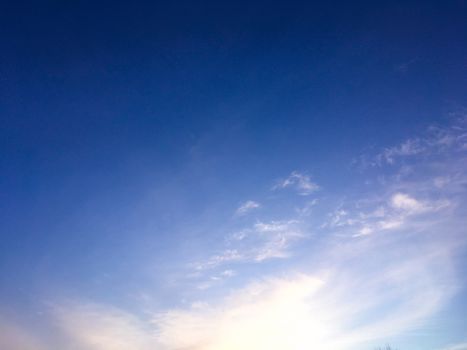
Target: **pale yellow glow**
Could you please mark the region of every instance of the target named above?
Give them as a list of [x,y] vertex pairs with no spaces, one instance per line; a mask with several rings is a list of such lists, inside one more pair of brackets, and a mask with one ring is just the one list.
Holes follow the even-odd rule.
[[336,319],[325,319],[335,314],[324,310],[322,305],[316,305],[313,301],[314,295],[319,292],[323,285],[321,280],[307,276],[300,275],[290,279],[276,279],[254,284],[233,296],[221,307],[209,307],[188,311],[173,311],[165,316],[158,322],[161,329],[159,339],[163,346],[170,348],[184,348],[210,350],[281,350],[285,349],[294,350],[308,350],[314,348],[325,349],[329,347],[328,343],[337,330]]

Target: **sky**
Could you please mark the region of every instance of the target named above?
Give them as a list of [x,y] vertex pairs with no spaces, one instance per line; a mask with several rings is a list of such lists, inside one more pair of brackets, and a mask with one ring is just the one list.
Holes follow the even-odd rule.
[[388,345],[397,350],[467,350],[467,1],[196,1],[17,1],[0,3],[0,348],[7,350],[373,350]]

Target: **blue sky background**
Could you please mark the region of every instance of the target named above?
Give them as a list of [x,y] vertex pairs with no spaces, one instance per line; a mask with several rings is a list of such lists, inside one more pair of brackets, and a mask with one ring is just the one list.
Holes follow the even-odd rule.
[[467,346],[466,238],[467,132],[467,5],[466,1],[342,2],[104,2],[17,2],[0,4],[0,194],[0,347],[7,349],[159,350],[370,349],[388,343],[400,349],[466,350]]

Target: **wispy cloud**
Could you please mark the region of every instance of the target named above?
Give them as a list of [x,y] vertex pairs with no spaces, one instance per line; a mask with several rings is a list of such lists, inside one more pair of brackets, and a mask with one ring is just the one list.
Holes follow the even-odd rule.
[[353,163],[365,166],[375,166],[394,165],[399,161],[410,159],[419,156],[435,156],[447,151],[454,153],[467,150],[467,118],[465,113],[460,113],[454,117],[453,122],[448,126],[431,126],[419,136],[408,139],[396,145],[385,148],[375,155],[362,155]]
[[273,188],[275,190],[279,189],[292,188],[296,190],[299,195],[307,196],[317,191],[320,187],[316,183],[312,181],[310,176],[301,173],[296,171],[294,171],[285,179],[278,182]]
[[261,207],[261,204],[257,202],[250,200],[241,204],[237,209],[235,213],[237,214],[235,215],[241,216],[246,214],[255,209],[257,209]]
[[229,236],[227,240],[227,244],[229,248],[224,250],[220,253],[214,255],[205,261],[192,264],[197,270],[204,270],[216,268],[223,265],[238,262],[262,262],[269,259],[286,258],[290,256],[291,252],[289,249],[293,242],[306,237],[300,229],[300,221],[296,220],[274,220],[267,222],[258,221],[251,226],[237,232]]
[[299,216],[307,216],[311,215],[312,212],[314,207],[318,204],[318,199],[316,198],[311,201],[309,201],[304,205],[300,207],[295,208],[295,210]]
[[220,253],[212,256],[206,261],[192,264],[196,270],[202,270],[214,268],[218,267],[220,265],[227,263],[244,260],[246,257],[236,249],[226,249]]
[[296,220],[279,220],[275,221],[264,222],[258,221],[250,228],[243,230],[236,234],[232,235],[231,239],[229,240],[230,244],[237,244],[243,247],[245,253],[245,257],[249,260],[259,262],[269,259],[276,258],[286,258],[292,253],[288,250],[292,242],[305,237],[300,228],[300,222]]
[[378,163],[385,162],[390,163],[388,164],[393,164],[397,158],[416,155],[427,151],[427,147],[423,141],[419,139],[409,139],[399,145],[393,147],[387,148],[381,153],[377,155],[376,159]]
[[[437,212],[448,208],[452,205],[447,199],[434,199],[421,201],[406,193],[400,192],[396,192],[389,196],[389,198],[383,198],[366,203],[367,208],[362,208],[361,203],[357,208],[337,209],[329,215],[329,219],[321,227],[333,230],[347,231],[354,237],[365,236],[371,234],[390,230],[401,229],[419,216],[425,214]],[[427,219],[424,224],[430,225],[431,220]]]

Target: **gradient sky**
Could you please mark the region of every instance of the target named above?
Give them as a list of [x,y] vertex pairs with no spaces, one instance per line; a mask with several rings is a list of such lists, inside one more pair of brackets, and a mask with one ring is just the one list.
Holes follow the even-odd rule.
[[62,1],[24,2],[20,0],[0,3],[0,349],[9,350],[369,350],[388,344],[400,350],[466,350],[467,346],[467,1],[359,1],[351,2],[201,1]]

